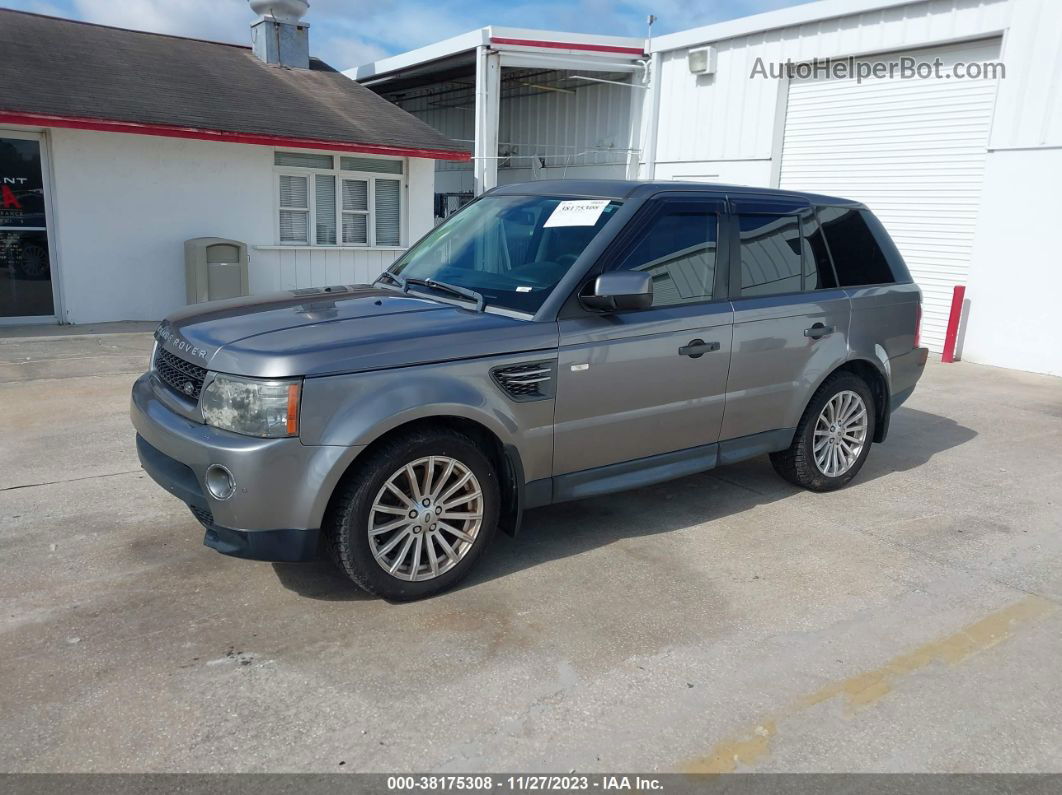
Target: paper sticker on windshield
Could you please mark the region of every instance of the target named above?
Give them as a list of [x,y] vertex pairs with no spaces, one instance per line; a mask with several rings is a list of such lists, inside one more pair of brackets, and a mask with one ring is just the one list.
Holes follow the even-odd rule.
[[559,203],[545,223],[543,227],[594,226],[597,222],[605,207],[609,204],[609,200],[566,200]]

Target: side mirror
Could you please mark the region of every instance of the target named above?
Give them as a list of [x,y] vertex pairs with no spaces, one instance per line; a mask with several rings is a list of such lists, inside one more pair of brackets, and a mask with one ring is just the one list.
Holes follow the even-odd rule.
[[614,271],[602,274],[596,278],[589,293],[579,297],[584,306],[594,310],[608,312],[620,310],[638,310],[650,308],[653,299],[652,276],[648,273],[637,271]]

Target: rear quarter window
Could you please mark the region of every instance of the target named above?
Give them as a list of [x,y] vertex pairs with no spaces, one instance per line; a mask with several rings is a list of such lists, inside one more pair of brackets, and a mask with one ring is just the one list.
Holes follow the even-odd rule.
[[[839,283],[841,287],[895,283],[897,276],[868,221],[868,217],[875,227],[880,228],[880,223],[868,212],[853,208],[837,207],[819,207],[818,212],[820,225],[833,261]],[[895,251],[889,239],[890,249]],[[881,228],[881,233],[888,239]]]
[[911,282],[911,277],[909,271],[899,251],[881,221],[869,210],[860,210],[860,213],[878,244],[890,267],[895,282]]

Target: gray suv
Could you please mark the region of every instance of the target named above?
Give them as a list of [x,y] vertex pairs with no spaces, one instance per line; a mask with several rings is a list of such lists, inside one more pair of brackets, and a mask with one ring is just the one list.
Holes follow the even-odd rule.
[[767,453],[782,478],[813,491],[837,489],[856,477],[874,442],[885,441],[891,413],[912,393],[928,355],[918,344],[921,294],[882,225],[862,204],[824,196],[704,184],[591,181],[543,181],[494,189],[421,239],[371,286],[325,287],[189,307],[162,321],[150,369],[133,386],[131,412],[141,464],[154,479],[186,503],[206,529],[205,544],[227,555],[273,561],[310,560],[326,549],[356,584],[378,596],[400,600],[431,595],[464,578],[498,529],[515,535],[525,509],[643,486]]

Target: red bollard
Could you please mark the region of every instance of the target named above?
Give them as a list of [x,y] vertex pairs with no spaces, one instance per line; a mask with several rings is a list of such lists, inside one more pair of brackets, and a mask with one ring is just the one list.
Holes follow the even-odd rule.
[[965,293],[965,286],[954,286],[953,296],[941,359],[943,363],[953,363],[958,330],[961,317]]

